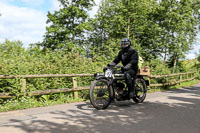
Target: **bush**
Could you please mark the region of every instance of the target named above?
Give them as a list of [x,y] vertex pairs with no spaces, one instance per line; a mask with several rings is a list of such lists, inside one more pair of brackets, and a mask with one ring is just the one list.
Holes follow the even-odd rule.
[[[54,51],[48,50],[44,52],[38,46],[34,46],[26,50],[22,47],[22,43],[18,41],[10,41],[6,40],[5,43],[0,44],[0,75],[29,75],[52,74],[69,74],[90,73],[101,72],[104,65],[100,62],[95,62],[92,60],[85,57],[81,57],[79,54],[71,52],[66,52],[62,50]],[[44,90],[48,89],[65,88],[72,88],[72,78],[28,78],[27,81],[27,87],[28,91]],[[20,95],[22,93],[20,79],[0,79],[0,92],[7,92],[14,95],[16,94]],[[80,81],[78,85],[82,86],[90,84],[92,78],[87,77],[78,78]]]

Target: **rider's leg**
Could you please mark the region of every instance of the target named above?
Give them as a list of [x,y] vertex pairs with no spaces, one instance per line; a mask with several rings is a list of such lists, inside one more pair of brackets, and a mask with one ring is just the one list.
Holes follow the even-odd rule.
[[125,80],[128,87],[128,90],[129,98],[133,98],[134,96],[134,82],[133,84],[132,79],[136,74],[137,73],[133,70],[131,69],[127,71],[124,73]]

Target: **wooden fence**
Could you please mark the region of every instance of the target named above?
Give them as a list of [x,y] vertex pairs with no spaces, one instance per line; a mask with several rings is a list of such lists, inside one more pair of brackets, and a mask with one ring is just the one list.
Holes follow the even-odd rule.
[[[30,96],[35,96],[48,94],[57,93],[70,92],[74,92],[74,96],[75,98],[78,97],[78,91],[84,90],[88,90],[89,88],[89,86],[83,87],[78,87],[77,84],[77,77],[91,77],[94,75],[92,74],[45,74],[43,75],[16,75],[18,76],[10,75],[0,75],[0,79],[11,79],[20,78],[22,87],[21,88],[22,91],[24,95],[25,96],[29,95]],[[27,90],[26,79],[31,78],[60,78],[63,77],[71,77],[72,79],[73,84],[73,88],[52,89],[46,90],[41,90],[30,92],[25,91]],[[188,73],[183,73],[164,75],[153,75],[147,76],[147,78],[152,79],[158,79],[160,78],[165,79],[166,82],[158,83],[155,84],[151,83],[150,82],[150,87],[159,86],[167,86],[172,85],[186,81],[192,80],[195,78],[196,74],[196,72],[186,72]],[[14,96],[12,96],[7,93],[0,93],[0,98],[11,98]],[[177,79],[178,76],[178,81]]]
[[[166,86],[175,85],[175,84],[183,82],[188,81],[195,79],[197,72],[188,72],[186,73],[179,73],[175,74],[163,75],[151,75],[150,78],[152,79],[156,79],[160,78],[165,79],[166,82],[158,83],[154,84],[150,84],[150,87],[162,86]],[[171,77],[171,81],[170,79]]]

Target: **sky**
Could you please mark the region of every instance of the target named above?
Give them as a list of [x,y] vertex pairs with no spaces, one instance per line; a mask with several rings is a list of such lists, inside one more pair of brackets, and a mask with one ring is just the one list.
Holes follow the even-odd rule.
[[[0,0],[0,15],[1,13],[0,20],[0,42],[4,42],[6,40],[4,39],[13,40],[19,40],[23,42],[24,46],[24,47],[28,47],[28,44],[33,43],[40,42],[43,40],[43,36],[46,30],[46,26],[47,15],[48,11],[53,12],[56,10],[59,10],[59,2],[56,0]],[[190,51],[191,52],[187,55],[187,59],[190,59],[195,58],[195,52],[199,52],[200,46],[200,39],[199,39],[195,44],[194,49]],[[94,16],[98,9],[98,5],[89,12],[90,16]],[[96,4],[99,5],[99,4],[101,0],[95,0]],[[200,38],[200,33],[197,37]]]

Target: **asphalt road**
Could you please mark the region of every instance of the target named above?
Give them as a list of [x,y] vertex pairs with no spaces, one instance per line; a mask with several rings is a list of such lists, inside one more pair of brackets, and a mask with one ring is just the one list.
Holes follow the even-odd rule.
[[14,111],[4,113],[0,113],[0,133],[200,133],[200,83],[192,87],[185,88],[174,91],[153,93],[148,95],[144,103],[140,104],[136,104],[130,101],[125,101],[117,103],[113,103],[108,109],[99,111],[91,107],[89,103],[83,102],[45,107],[29,109],[26,110]]

